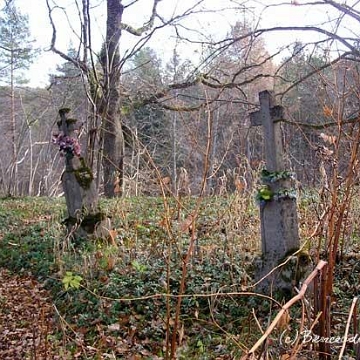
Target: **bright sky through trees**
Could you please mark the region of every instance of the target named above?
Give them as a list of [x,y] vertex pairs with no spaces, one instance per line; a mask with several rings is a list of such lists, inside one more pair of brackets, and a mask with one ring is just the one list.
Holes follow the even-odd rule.
[[[232,0],[206,0],[198,7],[204,11],[183,20],[184,26],[192,29],[186,34],[194,38],[195,30],[199,32],[197,36],[201,37],[205,35],[213,40],[219,40],[225,36],[231,25],[238,21],[245,21],[251,26],[261,28],[279,26],[300,26],[312,24],[318,25],[328,21],[330,27],[334,25],[330,22],[336,15],[321,7],[313,6],[309,7],[293,5],[293,1],[267,0],[258,1]],[[45,0],[13,0],[22,13],[29,14],[30,28],[37,45],[44,51],[31,68],[31,86],[47,86],[49,72],[54,72],[57,64],[62,63],[60,57],[50,52],[46,52],[51,41],[52,31],[49,23],[48,12]],[[78,12],[73,0],[57,1],[51,1],[60,6],[54,13],[57,29],[57,47],[65,53],[70,46],[77,47],[79,29]],[[310,32],[302,33],[298,32],[278,33],[271,32],[264,37],[267,48],[272,52],[277,48],[298,40],[305,42],[311,41],[319,35]],[[93,1],[92,31],[97,48],[100,49],[104,34],[106,17],[106,4],[104,0]],[[161,58],[167,59],[176,43],[174,29],[168,29],[164,31],[159,31],[148,44],[156,50]],[[147,0],[141,0],[124,13],[124,21],[134,26],[142,24],[150,13],[152,1]],[[199,1],[191,0],[175,1],[171,0],[163,0],[159,7],[161,14],[168,15],[179,12]],[[187,45],[180,49],[183,57],[195,58],[199,52],[199,47]],[[120,51],[126,51],[126,41],[129,46],[134,39],[125,33]],[[243,4],[249,11],[245,12],[240,9]],[[1,9],[4,5],[4,1],[0,0]],[[122,2],[126,5],[128,1]],[[301,4],[301,0],[296,2]]]

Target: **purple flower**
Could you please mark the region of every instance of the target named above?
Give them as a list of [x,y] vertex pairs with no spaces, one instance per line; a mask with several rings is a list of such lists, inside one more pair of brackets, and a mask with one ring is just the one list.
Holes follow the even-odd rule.
[[62,133],[58,134],[53,134],[52,141],[53,143],[58,145],[59,146],[59,150],[62,156],[67,155],[73,157],[74,155],[79,157],[81,154],[81,148],[78,139],[68,136],[67,136]]

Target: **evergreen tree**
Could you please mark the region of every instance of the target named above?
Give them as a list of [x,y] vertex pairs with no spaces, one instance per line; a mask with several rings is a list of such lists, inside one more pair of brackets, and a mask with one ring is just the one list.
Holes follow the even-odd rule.
[[[284,60],[279,74],[281,79],[277,85],[277,92],[286,92],[283,98],[283,104],[288,112],[288,116],[293,122],[311,124],[321,124],[327,121],[324,115],[324,108],[326,104],[326,93],[324,83],[324,79],[328,76],[332,77],[328,70],[319,71],[318,75],[306,78],[307,74],[322,67],[326,62],[322,54],[318,52],[306,53],[303,43],[297,42],[294,46],[292,54]],[[299,180],[306,184],[314,180],[319,178],[318,171],[319,166],[317,157],[314,149],[319,141],[319,131],[309,128],[287,125],[285,128],[287,151],[289,155],[292,167],[296,171]],[[291,87],[290,91],[286,90]]]
[[[50,88],[53,95],[53,101],[55,110],[64,107],[70,108],[74,116],[80,121],[85,123],[88,115],[87,112],[87,99],[84,82],[82,78],[81,70],[69,61],[67,61],[56,67],[57,74],[50,74]],[[74,48],[70,47],[68,51],[68,56],[75,58],[76,56],[76,51]]]
[[33,59],[34,52],[30,35],[28,17],[21,14],[19,10],[12,4],[8,4],[4,9],[0,18],[0,66],[1,82],[10,87],[9,95],[11,104],[10,109],[10,113],[5,115],[8,117],[9,128],[5,130],[10,131],[11,137],[11,162],[6,170],[9,178],[8,187],[8,193],[15,195],[18,193],[18,167],[19,143],[17,131],[15,88],[16,85],[26,83],[23,71],[28,69]]
[[23,84],[28,81],[24,78],[24,71],[29,69],[29,67],[33,61],[35,53],[30,35],[28,16],[24,15],[13,5],[9,5],[4,8],[2,16],[0,16],[0,67],[1,81],[9,85],[14,84]]
[[127,75],[123,77],[123,84],[126,88],[126,92],[130,95],[127,101],[131,110],[127,117],[127,121],[130,127],[137,129],[138,137],[140,141],[147,149],[152,156],[156,164],[162,168],[167,168],[169,164],[170,151],[171,147],[170,140],[171,140],[169,122],[163,109],[157,104],[142,105],[142,101],[163,88],[163,78],[161,61],[157,56],[154,50],[150,48],[142,48],[134,57],[131,62],[132,68]]

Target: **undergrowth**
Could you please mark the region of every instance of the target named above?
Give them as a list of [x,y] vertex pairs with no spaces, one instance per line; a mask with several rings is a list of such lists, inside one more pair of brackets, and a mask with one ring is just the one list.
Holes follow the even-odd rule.
[[[117,246],[110,245],[102,239],[74,243],[65,239],[61,221],[65,216],[65,206],[62,199],[1,199],[0,216],[0,267],[5,267],[16,273],[30,273],[44,283],[51,292],[58,321],[58,338],[66,345],[71,356],[83,359],[129,359],[135,356],[140,359],[164,358],[171,332],[185,253],[193,230],[189,220],[195,205],[194,199],[183,199],[181,209],[176,201],[168,199],[168,208],[164,207],[163,198],[137,198],[102,201],[101,206],[111,217]],[[251,292],[253,260],[258,253],[259,227],[257,205],[239,195],[204,199],[196,223],[196,241],[186,277],[186,288],[182,298],[180,324],[177,334],[178,347],[177,359],[237,359],[255,342],[279,309],[281,305],[272,299],[259,297],[245,292]],[[315,219],[309,214],[315,201],[309,195],[299,205],[301,231],[305,240],[309,224]],[[62,280],[69,273],[80,277],[80,286],[65,288]],[[337,285],[336,289],[340,300],[346,305],[349,298],[343,291],[343,285]],[[301,317],[301,306],[292,308],[291,318],[296,319]],[[279,359],[284,349],[276,345],[271,357]],[[273,341],[279,338],[282,328],[273,334]],[[358,266],[356,260],[352,268]]]

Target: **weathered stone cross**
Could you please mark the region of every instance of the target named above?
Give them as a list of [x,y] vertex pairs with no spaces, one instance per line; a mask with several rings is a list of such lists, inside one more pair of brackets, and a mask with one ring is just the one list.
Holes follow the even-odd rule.
[[[78,154],[76,155],[73,150],[68,152],[65,156],[65,170],[61,178],[69,217],[62,222],[67,225],[68,235],[84,238],[91,236],[100,238],[104,236],[104,238],[109,235],[110,224],[107,217],[99,209],[97,192],[92,171],[86,164],[85,159]],[[66,108],[59,110],[60,120],[58,124],[59,129],[66,138],[74,141],[77,137],[75,133],[77,129],[76,120],[67,118],[66,114],[71,110]]]
[[[283,118],[283,108],[280,106],[274,106],[272,94],[268,91],[264,91],[259,94],[260,106],[260,110],[250,114],[251,126],[262,126],[264,131],[264,144],[266,167],[266,171],[262,173],[262,177],[263,185],[268,193],[268,197],[260,204],[262,253],[263,257],[263,261],[259,277],[261,277],[265,275],[285,259],[286,256],[290,255],[298,250],[300,246],[299,240],[296,198],[292,196],[290,172],[285,171],[285,167],[282,138],[281,129],[281,121]],[[291,284],[281,282],[280,287],[291,288]]]
[[284,170],[283,149],[280,122],[283,118],[283,108],[280,106],[274,106],[272,94],[268,91],[259,92],[260,110],[250,114],[251,126],[263,126],[265,143],[265,157],[267,170],[272,172]]

